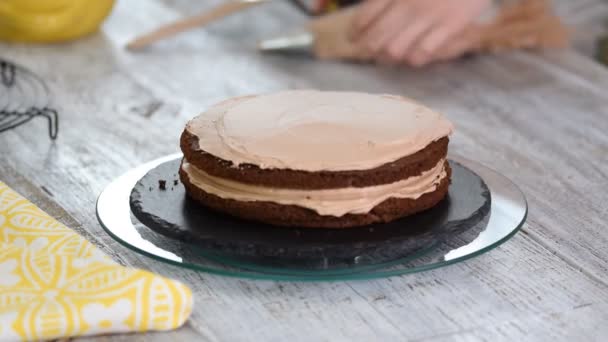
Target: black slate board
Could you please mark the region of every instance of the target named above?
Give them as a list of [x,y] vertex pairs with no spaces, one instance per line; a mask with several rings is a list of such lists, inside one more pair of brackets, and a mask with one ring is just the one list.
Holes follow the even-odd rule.
[[[482,179],[472,171],[457,163],[450,161],[453,171],[452,184],[447,198],[430,210],[386,224],[378,224],[357,228],[335,230],[329,229],[284,228],[243,220],[209,210],[189,198],[177,176],[180,160],[172,160],[151,170],[136,184],[131,194],[130,203],[133,214],[143,224],[154,231],[168,237],[189,243],[202,253],[255,260],[272,259],[274,264],[281,260],[290,265],[308,261],[304,268],[328,268],[354,264],[361,265],[382,263],[419,254],[467,230],[480,229],[487,221],[491,200],[490,192]],[[161,180],[166,181],[164,191],[159,184]],[[477,235],[473,234],[471,240]]]

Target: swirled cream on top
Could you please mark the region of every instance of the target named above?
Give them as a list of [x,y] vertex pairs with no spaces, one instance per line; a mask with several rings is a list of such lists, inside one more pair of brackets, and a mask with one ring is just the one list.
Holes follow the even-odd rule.
[[264,169],[289,169],[315,172],[320,171],[363,170],[374,168],[420,151],[432,142],[451,134],[454,126],[440,114],[411,100],[398,96],[348,92],[329,92],[309,90],[292,90],[263,95],[240,97],[221,102],[190,121],[185,129],[198,137],[200,149],[238,165],[246,163],[256,165]]

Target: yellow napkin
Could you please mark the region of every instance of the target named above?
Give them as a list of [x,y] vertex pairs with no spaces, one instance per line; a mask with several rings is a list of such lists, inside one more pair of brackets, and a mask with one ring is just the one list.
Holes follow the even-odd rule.
[[150,330],[169,330],[181,326],[192,312],[192,292],[181,283],[160,277],[145,271],[126,268],[115,263],[79,235],[54,219],[0,181],[0,341],[52,339],[66,337],[125,332],[138,332]]

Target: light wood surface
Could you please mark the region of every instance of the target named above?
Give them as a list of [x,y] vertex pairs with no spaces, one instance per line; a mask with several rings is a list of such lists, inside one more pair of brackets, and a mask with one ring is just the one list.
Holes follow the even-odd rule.
[[[181,280],[193,288],[196,302],[192,318],[185,327],[173,332],[94,338],[99,341],[158,341],[195,339],[201,341],[533,341],[604,341],[608,335],[608,101],[608,71],[576,50],[550,54],[515,53],[483,57],[415,70],[312,61],[305,58],[260,55],[255,52],[256,39],[272,36],[306,19],[285,3],[270,4],[156,44],[144,53],[132,54],[122,48],[130,39],[159,25],[219,2],[157,1],[120,1],[101,33],[77,42],[50,46],[0,45],[0,57],[16,60],[41,74],[53,88],[62,128],[55,144],[47,138],[45,122],[35,120],[15,130],[0,134],[0,179],[92,241],[119,262]],[[529,197],[530,217],[522,232],[498,249],[466,262],[433,271],[381,280],[326,283],[290,283],[238,280],[189,271],[148,259],[123,247],[103,232],[95,217],[95,198],[111,180],[138,164],[178,150],[178,137],[186,121],[209,105],[230,96],[276,90],[285,88],[312,88],[396,93],[414,97],[444,112],[458,126],[450,151],[486,164],[513,179]],[[578,29],[596,28],[608,6],[595,0],[562,1],[557,6]],[[580,34],[575,46],[585,49],[589,37]]]

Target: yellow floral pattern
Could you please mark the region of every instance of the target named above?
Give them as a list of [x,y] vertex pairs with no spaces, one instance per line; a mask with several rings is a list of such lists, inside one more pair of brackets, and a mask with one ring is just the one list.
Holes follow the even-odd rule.
[[0,340],[38,340],[111,333],[156,330],[169,330],[181,326],[190,315],[192,307],[192,295],[190,290],[181,283],[160,277],[145,271],[126,268],[115,263],[86,240],[48,215],[0,181]]

